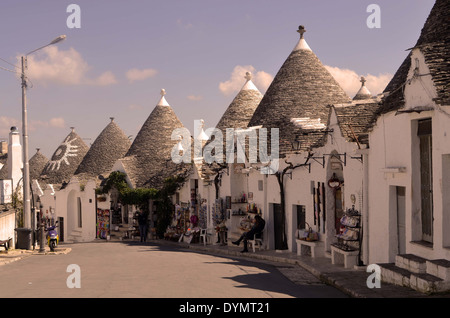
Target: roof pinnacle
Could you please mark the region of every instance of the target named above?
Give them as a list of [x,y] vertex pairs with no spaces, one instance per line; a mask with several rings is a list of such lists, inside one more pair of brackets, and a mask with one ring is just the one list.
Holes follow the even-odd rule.
[[253,85],[252,78],[252,73],[248,71],[247,71],[245,76],[243,77],[246,79],[246,83],[244,85],[241,90],[254,90],[258,91],[258,90],[254,84]]
[[362,75],[360,81],[362,84],[362,86],[366,86],[365,85],[366,80]]
[[158,104],[156,105],[161,106],[170,106],[166,100],[164,96],[166,95],[166,93],[165,89],[161,89],[160,93],[161,97],[161,98]]
[[299,33],[300,33],[301,38],[304,38],[304,34],[306,31],[305,27],[302,25],[300,25],[297,31]]
[[358,100],[367,99],[372,97],[372,95],[368,89],[365,85],[366,80],[365,77],[361,76],[360,80],[361,84],[361,86],[359,90],[355,96],[354,96],[353,100]]
[[300,38],[296,46],[293,50],[293,51],[302,50],[306,50],[311,51],[311,49],[304,38],[304,34],[306,31],[305,27],[302,25],[301,24],[298,28],[297,32],[300,34]]

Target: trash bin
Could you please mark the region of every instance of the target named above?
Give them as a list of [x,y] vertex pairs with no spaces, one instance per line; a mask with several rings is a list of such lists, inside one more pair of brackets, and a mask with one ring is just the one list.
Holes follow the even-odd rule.
[[32,229],[28,228],[16,228],[15,230],[17,233],[17,241],[16,248],[18,249],[22,249],[31,250],[32,243],[32,236],[31,238]]

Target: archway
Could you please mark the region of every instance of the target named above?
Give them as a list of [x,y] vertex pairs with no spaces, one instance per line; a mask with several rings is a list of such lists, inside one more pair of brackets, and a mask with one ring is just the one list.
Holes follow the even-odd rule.
[[68,195],[67,200],[67,217],[66,215],[67,221],[67,234],[70,234],[74,229],[78,228],[77,207],[77,199],[76,192],[75,190],[71,190]]

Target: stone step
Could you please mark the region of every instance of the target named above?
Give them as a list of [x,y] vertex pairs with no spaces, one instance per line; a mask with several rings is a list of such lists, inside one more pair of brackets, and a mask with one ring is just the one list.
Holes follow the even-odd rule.
[[398,267],[405,269],[413,273],[426,273],[427,267],[426,263],[427,259],[417,256],[413,254],[398,254],[400,255],[396,255],[395,261],[395,265]]
[[450,290],[450,282],[444,280],[440,278],[427,273],[413,273],[410,277],[410,287],[420,292],[429,294],[432,293],[437,293],[444,292]]
[[450,261],[445,259],[437,259],[435,260],[427,260],[426,263],[427,273],[440,278],[445,281],[450,281]]
[[410,280],[411,272],[403,268],[399,267],[394,263],[384,263],[379,265],[381,269],[381,281],[401,286],[410,287]]
[[386,263],[384,264],[378,264],[381,269],[381,278],[382,282],[384,282],[406,287],[408,287],[423,293],[436,293],[445,292],[450,290],[450,281],[445,281],[441,278],[435,276],[428,273],[418,273],[412,272],[396,265],[396,263]]

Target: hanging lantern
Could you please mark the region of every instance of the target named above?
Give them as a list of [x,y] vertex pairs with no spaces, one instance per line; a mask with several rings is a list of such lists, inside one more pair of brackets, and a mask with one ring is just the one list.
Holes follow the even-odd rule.
[[333,189],[339,189],[337,188],[341,187],[342,183],[336,176],[334,173],[333,174],[332,178],[328,180],[328,186]]

